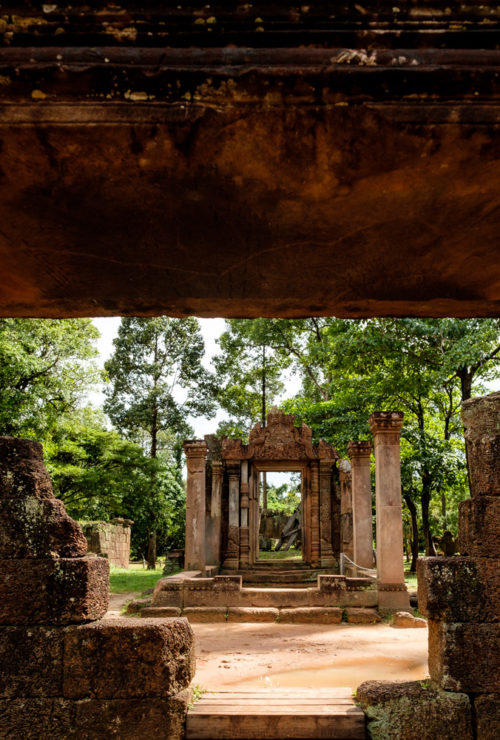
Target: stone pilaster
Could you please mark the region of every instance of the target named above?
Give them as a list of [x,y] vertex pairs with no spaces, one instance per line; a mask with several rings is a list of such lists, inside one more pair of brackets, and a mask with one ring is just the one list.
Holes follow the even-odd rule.
[[401,502],[400,449],[400,434],[403,421],[403,412],[375,412],[370,417],[370,428],[374,438],[376,482],[376,542],[379,600],[379,609],[409,609],[409,598],[404,580],[402,519]]
[[332,468],[335,461],[328,459],[319,461],[319,495],[320,499],[319,514],[320,540],[320,563],[321,567],[333,567],[336,563],[332,547],[332,508],[331,504],[332,488]]
[[249,487],[248,476],[248,461],[244,460],[241,464],[240,504],[240,513],[239,554],[240,568],[247,569],[250,564],[250,521],[249,517],[250,513]]
[[[339,478],[341,494],[340,508],[341,522],[341,550],[350,560],[354,560],[353,518],[352,505],[352,478],[350,462],[347,460],[339,460]],[[346,574],[350,576],[355,575],[348,562],[344,566]]]
[[206,563],[205,536],[206,501],[206,491],[205,470],[207,450],[206,441],[197,440],[184,442],[184,451],[186,455],[187,471],[186,504],[186,529],[185,552],[185,570],[199,570],[204,571]]
[[240,461],[228,461],[227,466],[229,485],[228,527],[226,551],[223,566],[227,569],[239,569],[239,548],[240,508]]
[[370,469],[371,443],[367,441],[350,441],[347,448],[351,464],[352,488],[353,543],[354,561],[363,568],[373,568],[372,502],[371,479]]
[[311,529],[311,558],[310,562],[313,567],[318,567],[320,564],[320,497],[319,471],[319,465],[317,461],[312,461],[310,466],[311,470],[311,484],[310,507]]
[[222,461],[214,460],[212,464],[211,491],[210,512],[210,516],[207,522],[206,534],[207,540],[207,545],[206,549],[207,555],[207,564],[214,565],[219,565],[221,561],[221,507],[222,489],[223,467]]

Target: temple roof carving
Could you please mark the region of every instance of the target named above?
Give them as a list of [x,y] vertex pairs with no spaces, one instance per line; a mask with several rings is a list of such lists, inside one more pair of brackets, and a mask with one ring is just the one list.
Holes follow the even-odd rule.
[[315,446],[312,442],[312,429],[304,423],[299,427],[295,426],[295,419],[293,415],[286,414],[280,409],[273,407],[267,416],[267,423],[264,427],[260,422],[255,425],[250,432],[248,445],[244,445],[241,440],[224,438],[222,442],[222,458],[226,460],[241,460],[250,459],[283,462],[284,461],[305,461],[323,459],[337,460],[339,456],[335,449],[328,443],[322,440]]

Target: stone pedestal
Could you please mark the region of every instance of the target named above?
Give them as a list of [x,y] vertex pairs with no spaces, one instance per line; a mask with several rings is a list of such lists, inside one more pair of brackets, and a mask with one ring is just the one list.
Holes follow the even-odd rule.
[[[354,560],[353,514],[352,509],[352,479],[350,461],[344,459],[339,461],[340,504],[341,532],[341,552],[352,561]],[[344,562],[344,573],[350,577],[356,576],[356,572],[353,566],[348,562]]]
[[227,465],[229,484],[228,521],[227,546],[223,564],[224,568],[229,569],[239,569],[239,534],[240,518],[239,514],[240,508],[240,461],[229,461]]
[[[347,449],[351,464],[352,506],[353,528],[353,540],[354,562],[363,568],[373,569],[372,502],[370,464],[371,452],[371,443],[367,441],[351,441],[348,445]],[[360,576],[364,572],[360,571]]]
[[404,580],[402,516],[401,505],[400,448],[400,433],[404,416],[402,412],[375,412],[370,417],[370,428],[374,438],[376,481],[376,542],[379,600],[379,608],[383,610],[410,609],[409,598]]
[[205,541],[206,493],[205,469],[207,450],[206,442],[198,440],[186,442],[183,447],[186,455],[187,469],[186,508],[185,570],[199,570],[204,571],[206,563]]

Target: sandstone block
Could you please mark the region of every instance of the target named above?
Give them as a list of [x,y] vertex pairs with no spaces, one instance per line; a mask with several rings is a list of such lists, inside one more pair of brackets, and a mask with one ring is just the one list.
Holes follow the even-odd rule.
[[69,517],[62,502],[56,499],[40,499],[33,496],[28,496],[17,499],[0,500],[0,559],[42,558],[61,557],[65,558],[80,557],[87,553],[87,541],[79,524]]
[[230,607],[228,610],[228,622],[276,622],[278,618],[279,612],[278,608],[264,607],[260,608],[256,607]]
[[184,618],[161,621],[150,619],[111,619],[95,623],[71,627],[66,630],[64,667],[63,694],[65,698],[79,698],[94,697],[100,699],[114,699],[164,697],[172,696],[188,686],[194,675],[194,646],[192,629]]
[[426,620],[421,618],[416,618],[408,612],[401,611],[395,613],[392,626],[396,628],[426,628],[427,624]]
[[419,610],[431,619],[452,622],[487,622],[500,620],[500,559],[461,557],[420,558],[417,563]]
[[463,403],[462,410],[462,418],[464,426],[470,476],[471,493],[473,497],[482,496],[500,496],[500,393],[499,392],[480,398],[473,398]]
[[19,697],[43,697],[60,696],[62,691],[64,630],[56,627],[0,627],[0,698]]
[[[148,598],[144,599],[138,599],[130,601],[127,605],[126,612],[128,614],[133,614],[139,612],[145,608],[150,607],[151,603],[151,599]],[[178,609],[174,611],[179,611]]]
[[380,622],[381,618],[377,611],[371,608],[354,608],[346,608],[345,611],[348,623],[353,624],[370,624]]
[[227,607],[186,607],[183,611],[183,616],[193,623],[218,622],[226,622]]
[[459,504],[459,548],[461,555],[466,556],[500,558],[500,497],[484,497],[473,499],[467,499]]
[[108,609],[109,563],[104,558],[86,557],[77,559],[15,560],[0,560],[0,624],[17,625],[62,625],[83,622],[102,618]]
[[500,737],[500,694],[484,694],[475,697],[474,702],[474,706],[476,718],[476,736],[477,740],[498,740]]
[[441,691],[425,682],[394,683],[387,681],[368,681],[359,686],[356,693],[356,699],[361,705],[368,719],[368,736],[373,740],[438,740],[472,740],[473,736],[470,700],[466,694]]
[[66,740],[70,738],[76,740],[101,740],[109,738],[117,738],[121,740],[138,740],[138,738],[155,738],[155,740],[185,740],[185,718],[191,695],[190,690],[185,690],[170,698],[158,698],[101,700],[92,698],[74,701],[57,698],[49,699],[0,699],[0,737],[7,738],[29,740]]
[[140,610],[140,616],[144,618],[154,617],[155,618],[170,618],[177,617],[181,616],[181,609],[177,607],[145,607]]
[[337,624],[341,623],[343,615],[343,609],[336,607],[299,607],[294,609],[281,609],[279,615],[279,621],[285,623],[298,623]]
[[7,437],[0,437],[0,499],[18,499],[27,496],[31,496],[42,499],[53,498],[52,483],[50,477],[43,463],[43,450],[41,444],[32,440]]
[[500,623],[445,623],[429,619],[429,670],[431,678],[446,690],[479,693],[491,693],[500,692]]

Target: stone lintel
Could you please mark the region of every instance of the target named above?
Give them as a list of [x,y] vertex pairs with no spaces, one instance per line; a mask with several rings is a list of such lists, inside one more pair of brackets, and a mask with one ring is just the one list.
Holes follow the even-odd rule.
[[356,458],[360,458],[371,457],[372,445],[370,441],[358,440],[351,440],[347,446],[347,452],[350,459]]
[[186,441],[183,446],[187,461],[188,466],[193,465],[197,466],[197,464],[204,464],[207,455],[208,449],[206,442],[203,440],[193,440],[191,441]]

